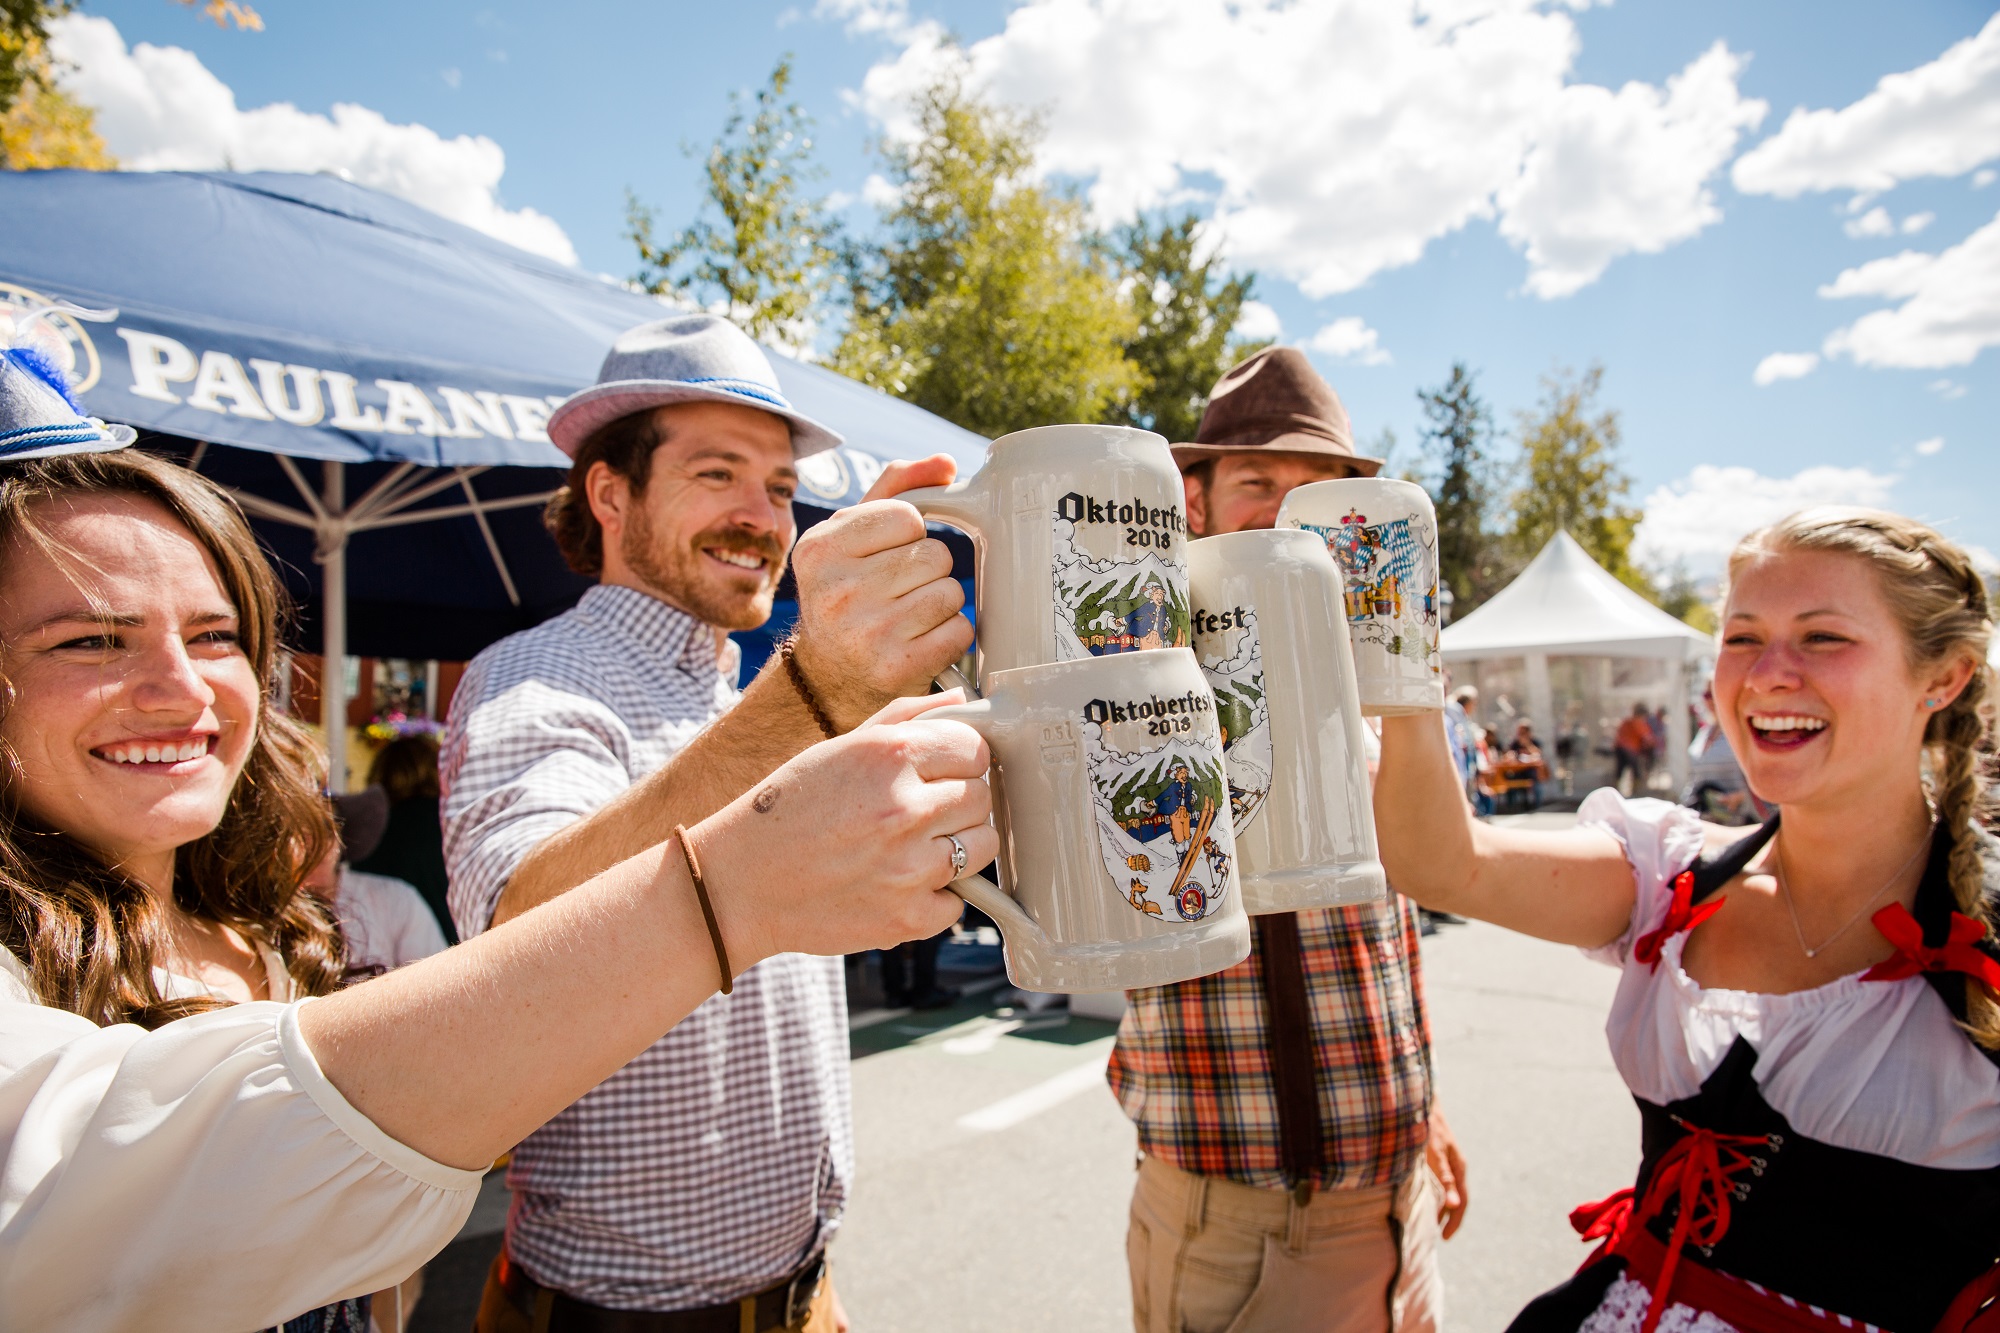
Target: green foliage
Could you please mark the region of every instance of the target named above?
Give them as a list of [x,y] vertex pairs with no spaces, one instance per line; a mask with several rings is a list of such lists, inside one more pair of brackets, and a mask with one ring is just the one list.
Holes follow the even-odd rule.
[[1431,493],[1438,517],[1440,576],[1453,593],[1453,618],[1469,614],[1509,581],[1518,567],[1508,559],[1505,544],[1494,529],[1500,481],[1491,449],[1493,423],[1490,410],[1475,388],[1475,374],[1458,360],[1443,385],[1416,392],[1426,420],[1422,440],[1430,472],[1420,479]]
[[809,333],[813,310],[830,291],[832,278],[832,229],[819,200],[805,196],[803,186],[823,173],[812,161],[811,120],[796,101],[786,100],[792,77],[791,56],[780,58],[766,86],[756,92],[747,108],[740,95],[732,95],[729,119],[704,160],[707,185],[703,214],[670,241],[655,241],[656,212],[627,190],[627,233],[638,251],[642,267],[634,279],[652,294],[672,294],[706,307],[718,307],[754,337],[799,342]]
[[45,91],[53,89],[46,50],[49,23],[74,9],[74,0],[0,0],[0,112],[7,112],[27,90]]
[[1621,437],[1617,411],[1596,407],[1603,371],[1595,364],[1580,374],[1558,371],[1544,379],[1544,396],[1538,411],[1520,413],[1522,453],[1520,483],[1513,495],[1510,539],[1516,558],[1526,560],[1540,550],[1558,531],[1566,531],[1607,571],[1650,599],[1659,597],[1648,575],[1631,561],[1630,545],[1642,511],[1622,502],[1631,485],[1616,456]]
[[1664,586],[1657,597],[1662,609],[1694,628],[1708,634],[1714,634],[1718,627],[1713,601],[1687,572],[1684,566],[1675,564],[1662,575]]
[[1198,259],[1200,218],[1192,214],[1149,223],[1143,218],[1120,228],[1113,238],[1127,298],[1138,329],[1124,344],[1124,353],[1144,378],[1141,388],[1115,406],[1110,421],[1158,432],[1173,443],[1193,440],[1210,390],[1228,368],[1269,343],[1234,338],[1243,305],[1254,293],[1254,275],[1227,277],[1214,254]]
[[847,249],[850,324],[832,359],[834,368],[987,436],[1049,422],[1098,420],[1142,391],[1144,375],[1124,353],[1138,323],[1119,295],[1112,266],[1091,239],[1080,203],[1034,182],[1031,171],[1039,127],[1031,116],[983,103],[949,72],[913,98],[915,139],[881,145],[886,177],[898,192],[881,244]]

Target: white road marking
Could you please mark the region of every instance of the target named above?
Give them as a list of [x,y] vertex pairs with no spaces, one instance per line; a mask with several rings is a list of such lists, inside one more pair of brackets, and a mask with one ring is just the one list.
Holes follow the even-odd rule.
[[944,1040],[940,1045],[944,1053],[959,1056],[980,1055],[991,1051],[997,1044],[1001,1037],[1024,1026],[1025,1019],[986,1019],[983,1025],[961,1035]]
[[976,1132],[994,1132],[1007,1129],[1103,1083],[1109,1051],[1108,1041],[1105,1050],[1093,1059],[1013,1095],[959,1118],[957,1126]]

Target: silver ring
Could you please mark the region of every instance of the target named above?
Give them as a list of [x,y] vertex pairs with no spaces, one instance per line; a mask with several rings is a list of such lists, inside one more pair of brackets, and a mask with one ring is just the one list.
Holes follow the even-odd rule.
[[959,839],[951,835],[943,835],[951,845],[951,860],[952,874],[954,878],[964,875],[968,861],[967,853]]

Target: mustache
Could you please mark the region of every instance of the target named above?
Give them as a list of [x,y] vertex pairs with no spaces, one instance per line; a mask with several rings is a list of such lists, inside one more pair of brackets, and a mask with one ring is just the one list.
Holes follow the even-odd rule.
[[694,538],[692,544],[697,551],[709,548],[717,548],[733,553],[751,554],[763,558],[776,570],[782,570],[788,550],[771,534],[758,535],[746,533],[734,528],[717,528],[704,531]]

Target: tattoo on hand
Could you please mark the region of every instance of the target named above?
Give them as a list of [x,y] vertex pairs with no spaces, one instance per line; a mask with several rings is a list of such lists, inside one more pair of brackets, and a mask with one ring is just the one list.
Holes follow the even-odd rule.
[[767,813],[773,808],[779,799],[780,791],[776,785],[769,785],[762,790],[753,798],[752,805],[754,810],[759,814]]

